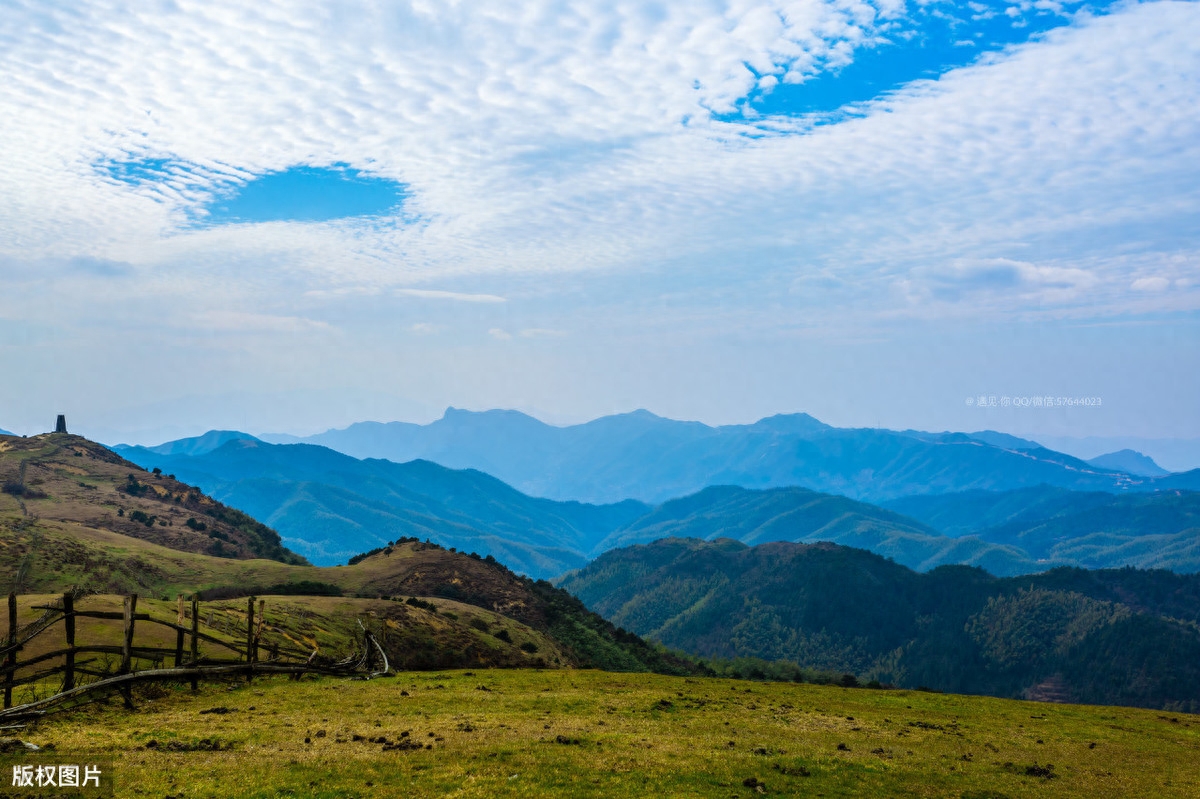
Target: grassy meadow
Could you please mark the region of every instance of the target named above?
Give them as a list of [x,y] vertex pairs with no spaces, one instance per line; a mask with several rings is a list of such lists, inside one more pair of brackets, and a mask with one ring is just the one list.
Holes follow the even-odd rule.
[[55,754],[110,757],[115,761],[116,794],[123,797],[628,796],[945,796],[981,799],[1007,797],[1177,797],[1200,795],[1200,719],[1194,716],[1124,708],[1055,705],[930,693],[575,670],[479,670],[404,673],[368,681],[322,678],[209,684],[196,695],[182,688],[145,688],[134,711],[124,710],[117,699],[44,719],[20,736],[41,745],[53,744]]

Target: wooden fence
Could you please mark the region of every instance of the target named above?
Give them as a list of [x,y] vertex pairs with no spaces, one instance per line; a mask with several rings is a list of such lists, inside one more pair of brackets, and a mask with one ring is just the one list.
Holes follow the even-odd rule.
[[[362,647],[340,661],[320,656],[319,652],[261,642],[265,619],[265,599],[247,598],[245,645],[235,644],[200,630],[200,603],[194,595],[189,604],[179,595],[175,624],[137,612],[138,595],[125,596],[123,611],[80,610],[75,606],[82,594],[70,591],[52,603],[33,607],[44,615],[23,627],[17,627],[17,594],[8,594],[8,636],[0,650],[4,708],[0,712],[0,721],[37,716],[54,706],[104,692],[121,691],[127,707],[132,707],[132,685],[146,680],[188,682],[195,691],[200,680],[244,675],[248,682],[256,674],[289,674],[297,677],[305,672],[370,677],[388,673],[387,656],[369,631],[359,625],[363,632]],[[76,640],[76,620],[80,618],[123,621],[121,645],[79,644]],[[12,699],[16,686],[41,682],[61,673],[61,688],[51,695],[13,708]],[[159,625],[175,631],[175,647],[134,646],[136,623]],[[65,646],[20,661],[17,654],[34,639],[45,634],[62,622]],[[199,646],[201,640],[231,653],[224,657],[200,657]],[[79,659],[81,655],[106,655],[106,660],[99,669],[95,658]],[[151,661],[151,669],[134,669],[138,660]],[[119,656],[119,665],[112,669],[111,656]],[[173,658],[173,667],[163,667],[168,659]]]

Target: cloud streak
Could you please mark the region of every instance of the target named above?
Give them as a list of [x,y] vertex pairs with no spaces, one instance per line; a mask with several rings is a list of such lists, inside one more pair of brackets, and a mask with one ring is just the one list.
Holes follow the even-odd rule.
[[471,303],[505,303],[506,299],[500,296],[489,294],[466,293],[440,290],[403,288],[394,290],[394,294],[401,296]]

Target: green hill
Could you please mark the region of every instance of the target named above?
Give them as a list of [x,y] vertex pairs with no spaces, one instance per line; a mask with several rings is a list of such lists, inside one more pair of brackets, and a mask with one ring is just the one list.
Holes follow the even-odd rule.
[[[173,476],[145,472],[96,443],[69,434],[48,434],[29,438],[0,437],[0,588],[20,594],[26,609],[47,595],[78,588],[104,595],[138,593],[150,603],[197,592],[212,600],[251,595],[284,596],[287,604],[328,619],[327,628],[350,640],[360,617],[398,625],[389,640],[395,663],[427,667],[490,665],[585,666],[638,671],[692,672],[696,667],[654,649],[587,610],[577,599],[547,583],[520,577],[491,558],[457,552],[413,539],[386,545],[349,566],[317,568],[282,547],[274,531],[241,512],[225,506]],[[429,607],[398,601],[415,597]]]
[[178,550],[209,554],[224,558],[263,558],[301,565],[307,561],[285,548],[276,532],[243,512],[218,502],[172,475],[146,472],[100,445],[76,435],[47,434],[30,437],[0,436],[0,518],[46,519],[104,529]]
[[807,668],[842,671],[902,686],[1017,697],[1051,695],[1073,701],[1200,709],[1200,576],[1184,576],[1162,571],[1057,569],[1041,575],[1002,579],[970,567],[941,567],[923,575],[868,552],[829,544],[806,545],[777,542],[750,547],[732,540],[669,539],[608,552],[560,584],[614,623],[697,656],[729,658],[747,657],[793,661]]
[[665,502],[628,526],[609,535],[594,549],[596,554],[619,547],[671,537],[704,539],[729,538],[751,545],[776,541],[811,543],[822,541],[867,549],[915,569],[926,570],[945,564],[977,565],[999,574],[1028,573],[1042,569],[1019,549],[972,538],[951,538],[899,513],[843,497],[793,487],[759,490],[718,485],[684,498]]

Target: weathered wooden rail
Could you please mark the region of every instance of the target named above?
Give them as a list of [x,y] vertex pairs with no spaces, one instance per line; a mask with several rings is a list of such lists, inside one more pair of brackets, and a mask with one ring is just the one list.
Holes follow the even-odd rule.
[[[75,604],[82,594],[70,591],[53,604],[33,606],[44,615],[23,627],[17,627],[17,594],[8,594],[8,634],[0,653],[4,659],[0,674],[3,678],[3,705],[0,721],[40,715],[49,708],[98,693],[120,691],[127,706],[132,708],[132,686],[137,682],[156,681],[189,682],[193,691],[203,679],[222,679],[244,675],[249,682],[257,674],[289,674],[296,677],[307,672],[366,677],[377,676],[389,670],[386,654],[369,631],[363,628],[362,647],[339,661],[320,656],[318,650],[306,651],[271,642],[266,662],[260,659],[265,618],[265,600],[248,597],[245,647],[201,631],[199,600],[193,595],[188,608],[182,595],[178,599],[176,624],[137,611],[137,594],[124,597],[124,611],[79,610]],[[76,640],[76,619],[120,620],[123,625],[122,644],[79,645]],[[51,696],[13,707],[13,688],[46,680],[62,673],[62,687]],[[137,646],[133,643],[137,622],[159,625],[175,631],[175,647]],[[17,655],[36,637],[43,635],[60,622],[64,625],[64,647],[19,661]],[[233,654],[227,658],[200,657],[201,641],[226,649]],[[80,653],[120,657],[115,672],[110,667],[112,660],[106,657],[104,669],[92,668],[98,658],[78,660]],[[134,669],[136,660],[151,661],[152,669]],[[30,671],[31,667],[60,659],[61,663]],[[168,658],[173,658],[173,668],[162,668]],[[92,682],[80,682],[80,675],[95,678]]]

